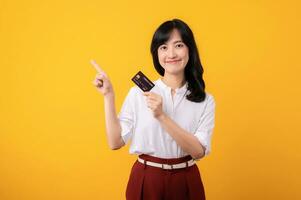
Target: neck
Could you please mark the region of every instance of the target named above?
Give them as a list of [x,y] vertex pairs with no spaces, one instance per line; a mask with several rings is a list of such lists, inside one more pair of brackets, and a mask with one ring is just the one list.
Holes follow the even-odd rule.
[[185,84],[186,80],[185,80],[184,76],[177,76],[165,75],[162,79],[162,80],[166,85],[170,87],[174,90],[181,87]]

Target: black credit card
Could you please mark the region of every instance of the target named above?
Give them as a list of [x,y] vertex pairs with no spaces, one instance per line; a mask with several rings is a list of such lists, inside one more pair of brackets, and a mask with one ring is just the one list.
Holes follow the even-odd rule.
[[143,91],[145,91],[143,92],[149,91],[155,86],[153,82],[148,79],[140,70],[131,80]]

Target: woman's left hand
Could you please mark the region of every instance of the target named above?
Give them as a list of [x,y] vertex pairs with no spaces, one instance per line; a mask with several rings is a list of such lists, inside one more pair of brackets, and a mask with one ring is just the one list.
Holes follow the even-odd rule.
[[155,93],[151,92],[144,92],[143,95],[147,97],[146,102],[147,100],[147,105],[152,111],[155,118],[158,118],[164,114],[162,107],[163,101],[161,96]]

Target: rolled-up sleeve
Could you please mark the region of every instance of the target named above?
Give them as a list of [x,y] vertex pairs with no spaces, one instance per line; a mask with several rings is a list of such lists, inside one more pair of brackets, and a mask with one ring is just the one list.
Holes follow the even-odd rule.
[[122,131],[121,130],[121,135],[123,140],[125,144],[127,144],[131,138],[133,134],[135,121],[134,99],[135,100],[134,88],[131,88],[128,93],[123,103],[120,111],[118,115],[118,119],[119,119]]
[[207,155],[210,153],[211,149],[211,139],[213,130],[215,123],[215,102],[214,98],[211,94],[207,94],[206,99],[206,104],[205,109],[199,120],[196,132],[195,131],[195,136],[197,137],[199,141],[205,149],[205,155]]

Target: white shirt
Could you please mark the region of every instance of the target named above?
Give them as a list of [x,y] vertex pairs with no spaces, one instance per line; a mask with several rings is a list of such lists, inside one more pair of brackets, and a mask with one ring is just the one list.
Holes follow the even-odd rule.
[[[158,120],[153,115],[151,109],[147,107],[146,98],[143,94],[142,90],[136,86],[133,86],[129,91],[125,99],[120,112],[118,115],[122,130],[122,138],[126,144],[131,140],[131,143],[129,151],[130,154],[146,154],[157,157],[164,158],[178,158],[188,155],[163,128]],[[205,148],[205,155],[208,155],[211,149],[211,136],[214,128],[215,102],[213,96],[206,92],[206,97],[204,101],[199,103],[187,100],[185,96],[188,94],[187,83],[180,88],[176,88],[173,98],[171,92],[171,88],[164,83],[160,78],[154,82],[155,85],[151,91],[162,96],[162,108],[164,112],[182,128],[194,135]]]

